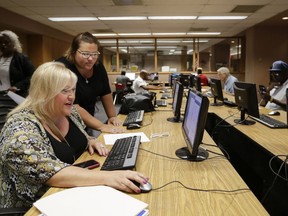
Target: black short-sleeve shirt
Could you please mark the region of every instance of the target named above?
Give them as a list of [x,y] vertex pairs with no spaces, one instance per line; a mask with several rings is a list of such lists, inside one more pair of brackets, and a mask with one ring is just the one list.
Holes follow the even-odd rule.
[[93,73],[92,77],[86,80],[80,73],[77,69],[75,65],[75,64],[70,63],[65,57],[60,57],[62,58],[55,60],[64,63],[66,67],[76,74],[78,78],[78,80],[76,88],[76,98],[74,103],[79,105],[85,109],[92,115],[94,115],[95,109],[95,104],[99,96],[101,97],[111,93],[110,85],[109,84],[109,80],[106,69],[105,68],[103,64],[99,61],[93,67]]

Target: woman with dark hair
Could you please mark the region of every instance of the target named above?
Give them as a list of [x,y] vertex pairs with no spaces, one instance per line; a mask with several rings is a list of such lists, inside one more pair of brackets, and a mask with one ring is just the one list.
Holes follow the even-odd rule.
[[[104,108],[108,117],[108,123],[118,126],[122,124],[117,118],[110,87],[109,82],[108,76],[106,70],[103,65],[98,58],[100,54],[98,50],[99,46],[97,39],[89,32],[85,32],[77,35],[73,40],[70,47],[67,52],[65,56],[57,60],[65,64],[66,67],[76,74],[78,78],[76,96],[75,103],[78,104],[86,110],[90,115],[94,116],[95,109],[95,105],[98,97],[100,97]],[[83,115],[81,114],[81,115],[83,119]],[[85,116],[84,119],[85,122]]]
[[17,35],[13,32],[8,30],[0,31],[0,91],[7,91],[7,90],[15,92],[17,91],[17,94],[21,94],[23,96],[27,96],[27,91],[29,87],[30,79],[35,69],[32,63],[27,56],[22,53],[22,47]]

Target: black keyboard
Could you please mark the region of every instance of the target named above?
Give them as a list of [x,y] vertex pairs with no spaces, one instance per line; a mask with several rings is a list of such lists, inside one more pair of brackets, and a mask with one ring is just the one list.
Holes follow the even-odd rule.
[[251,116],[249,117],[271,128],[287,128],[287,124],[284,123],[268,116],[263,114],[260,114],[260,118],[258,118]]
[[139,111],[134,111],[129,113],[124,121],[123,126],[126,126],[133,123],[139,124],[142,123],[144,114],[144,110],[137,110]]
[[129,137],[118,139],[117,139],[107,157],[102,167],[101,166],[101,170],[114,170],[131,169],[135,167],[139,148],[141,136],[131,136],[133,137]]

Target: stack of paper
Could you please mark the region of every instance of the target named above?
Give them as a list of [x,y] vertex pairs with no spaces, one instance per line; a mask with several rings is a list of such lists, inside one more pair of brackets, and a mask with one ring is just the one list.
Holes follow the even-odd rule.
[[126,215],[124,216],[148,215],[147,204],[113,188],[105,186],[92,186],[88,187],[78,187],[64,190],[60,192],[50,195],[39,200],[34,203],[34,206],[46,216],[57,216],[61,215],[77,216],[81,215],[85,216],[89,215],[103,215],[107,216],[114,215]]

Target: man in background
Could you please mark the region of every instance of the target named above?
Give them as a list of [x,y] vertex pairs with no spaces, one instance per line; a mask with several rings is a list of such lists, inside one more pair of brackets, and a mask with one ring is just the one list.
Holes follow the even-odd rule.
[[269,69],[270,75],[270,86],[265,90],[267,91],[260,91],[260,93],[263,99],[267,103],[265,107],[265,108],[273,110],[286,110],[286,90],[288,87],[288,64],[283,61],[279,60],[274,62],[271,69]]
[[228,93],[234,94],[234,82],[237,82],[238,80],[237,78],[230,74],[230,72],[228,68],[226,67],[221,67],[217,70],[219,78],[224,82],[224,91]]

